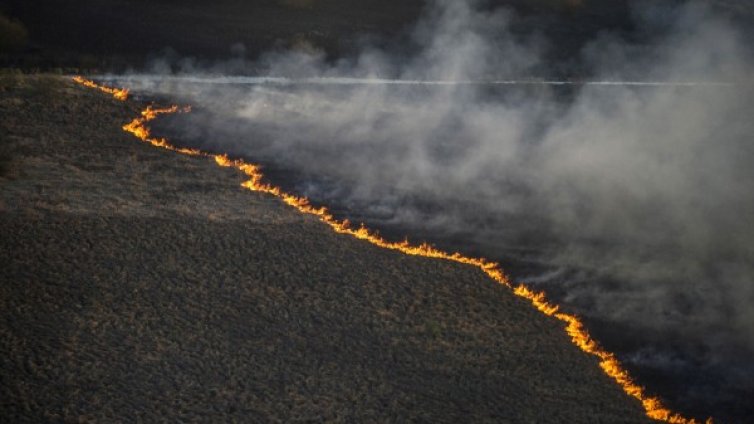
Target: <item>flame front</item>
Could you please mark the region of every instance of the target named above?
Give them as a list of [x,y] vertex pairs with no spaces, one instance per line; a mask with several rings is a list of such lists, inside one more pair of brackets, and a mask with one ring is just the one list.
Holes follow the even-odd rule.
[[128,100],[129,90],[125,89],[112,88],[100,85],[94,82],[95,81],[88,80],[80,76],[74,76],[73,79],[75,82],[90,88],[94,88],[111,95],[118,100],[123,101]]
[[[615,356],[600,346],[590,335],[580,318],[575,315],[561,312],[559,306],[548,301],[544,292],[537,292],[522,284],[514,287],[498,263],[482,258],[469,257],[457,252],[449,253],[436,248],[426,243],[414,245],[407,240],[400,242],[389,242],[362,224],[357,228],[353,228],[348,220],[338,220],[324,207],[314,207],[306,197],[300,197],[284,192],[281,188],[264,182],[264,176],[259,165],[251,164],[239,159],[232,159],[224,154],[213,154],[194,149],[182,148],[171,145],[166,139],[153,137],[145,124],[155,119],[160,115],[190,112],[190,107],[180,108],[176,106],[158,109],[148,106],[138,118],[123,126],[123,130],[156,147],[194,156],[212,157],[219,166],[236,168],[245,174],[249,179],[240,185],[251,191],[265,193],[275,196],[302,213],[315,216],[322,222],[330,226],[335,232],[352,236],[358,239],[365,240],[377,246],[410,255],[441,259],[474,266],[478,268],[499,284],[512,289],[514,294],[527,300],[542,313],[563,322],[573,344],[583,351],[595,356],[600,360],[599,364],[604,373],[618,383],[625,393],[641,401],[648,418],[675,424],[698,424],[699,422],[691,418],[687,418],[667,408],[658,397],[647,395],[644,388],[636,384]],[[116,99],[123,100],[120,93],[128,93],[128,90],[110,89],[76,76],[73,81],[113,95]],[[711,424],[713,419],[707,418],[706,423]]]
[[190,112],[190,107],[180,108],[174,105],[168,108],[161,108],[155,109],[151,105],[141,112],[141,117],[136,118],[122,127],[123,130],[132,134],[141,140],[155,146],[193,156],[208,156],[197,149],[181,148],[173,146],[164,138],[160,138],[152,137],[149,129],[146,125],[146,123],[155,119],[160,115],[165,114],[186,113]]

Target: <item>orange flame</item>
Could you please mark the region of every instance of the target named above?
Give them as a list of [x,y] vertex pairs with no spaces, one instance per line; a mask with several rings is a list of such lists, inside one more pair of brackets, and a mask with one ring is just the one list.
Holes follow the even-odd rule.
[[87,87],[97,89],[101,91],[111,95],[115,98],[121,101],[127,100],[129,93],[129,89],[120,89],[103,86],[96,84],[94,81],[88,80],[80,76],[74,76],[73,79],[74,81]]
[[[561,312],[559,306],[548,301],[544,292],[535,292],[525,285],[521,284],[514,287],[498,263],[482,258],[469,257],[457,252],[449,253],[436,248],[426,243],[414,245],[407,240],[399,242],[389,242],[362,224],[357,228],[353,228],[348,220],[339,220],[332,215],[326,207],[318,207],[311,205],[308,199],[284,192],[281,188],[264,182],[264,176],[259,165],[251,164],[239,159],[230,159],[226,154],[213,154],[194,149],[175,147],[165,139],[152,137],[146,123],[163,114],[183,113],[190,112],[190,107],[180,108],[176,106],[159,109],[148,106],[138,118],[123,126],[124,130],[153,146],[194,156],[212,157],[219,166],[236,168],[250,178],[240,185],[248,190],[273,195],[302,213],[316,216],[322,222],[330,226],[335,232],[352,236],[358,239],[365,240],[377,246],[410,255],[441,259],[477,267],[496,282],[511,289],[514,294],[527,300],[542,313],[565,323],[565,331],[571,338],[572,343],[585,352],[595,356],[600,360],[600,366],[604,373],[610,377],[628,394],[641,402],[648,417],[660,421],[676,424],[700,424],[694,419],[685,417],[667,408],[658,397],[647,395],[644,388],[635,383],[631,376],[614,355],[603,348],[591,337],[580,318],[575,315]],[[115,98],[120,99],[118,92],[127,92],[127,90],[111,91],[104,90],[95,84],[93,87],[112,94]],[[712,418],[708,418],[705,423],[712,424]],[[75,81],[91,87],[91,85],[74,79]]]
[[164,114],[185,113],[190,112],[190,107],[179,108],[178,106],[174,106],[167,108],[154,109],[151,105],[141,112],[141,117],[138,117],[122,127],[123,130],[132,134],[141,140],[154,146],[181,153],[193,156],[207,156],[197,149],[183,148],[176,147],[172,145],[164,138],[160,138],[152,137],[149,129],[145,124],[155,119],[160,115]]

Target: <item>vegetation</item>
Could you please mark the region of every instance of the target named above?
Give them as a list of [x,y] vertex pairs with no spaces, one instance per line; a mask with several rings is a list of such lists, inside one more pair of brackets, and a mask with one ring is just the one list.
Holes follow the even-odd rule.
[[11,152],[8,144],[6,135],[0,132],[0,178],[6,175],[9,169],[9,165],[11,161]]
[[0,185],[0,349],[5,357],[0,363],[0,417],[6,422],[270,422],[313,421],[352,422],[647,422],[640,405],[603,374],[595,360],[571,344],[560,323],[545,316],[473,267],[399,254],[339,234],[267,196],[240,189],[240,174],[209,159],[183,156],[147,146],[120,130],[145,105],[123,102],[54,77],[10,76],[0,92],[0,133],[12,138],[24,173]]

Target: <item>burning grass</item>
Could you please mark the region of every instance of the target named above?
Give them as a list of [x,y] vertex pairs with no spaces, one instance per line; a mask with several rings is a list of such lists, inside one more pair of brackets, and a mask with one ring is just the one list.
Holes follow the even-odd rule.
[[94,82],[90,80],[85,79],[80,76],[76,76],[72,79],[77,83],[83,85],[87,87],[97,89],[103,92],[111,95],[118,100],[124,101],[128,99],[129,89],[120,89],[99,85]]
[[[236,168],[216,166],[198,156],[177,155],[138,143],[119,128],[140,109],[132,102],[121,102],[57,81],[48,96],[32,96],[18,86],[0,94],[1,127],[17,145],[21,177],[0,185],[0,260],[5,266],[0,269],[0,347],[3,351],[0,415],[12,422],[145,420],[150,421],[363,421],[647,422],[638,403],[628,398],[598,369],[596,360],[573,346],[561,328],[501,284],[491,284],[483,269],[383,248],[334,231],[268,195],[252,194],[235,186]],[[139,116],[149,138],[146,118],[160,115],[153,111]],[[15,106],[5,101],[11,97],[23,101]],[[366,237],[368,230],[350,230]],[[213,161],[230,160],[215,155]]]
[[[317,207],[310,204],[308,199],[287,193],[278,187],[265,182],[263,173],[258,165],[250,164],[238,159],[230,159],[227,155],[207,153],[198,150],[176,147],[163,138],[152,137],[146,123],[163,114],[182,113],[189,112],[190,108],[180,108],[176,106],[159,110],[149,106],[142,112],[141,117],[122,127],[126,131],[154,146],[194,156],[208,156],[213,158],[219,166],[236,168],[250,178],[241,184],[246,189],[275,196],[302,213],[315,216],[338,233],[349,235],[377,246],[409,255],[441,259],[473,266],[478,268],[499,284],[512,289],[514,294],[531,302],[534,307],[544,314],[562,321],[565,325],[565,330],[575,345],[583,351],[599,358],[601,369],[628,394],[641,402],[648,417],[653,419],[671,423],[698,423],[694,419],[685,417],[667,408],[658,397],[648,395],[645,389],[637,384],[613,354],[604,350],[591,336],[581,321],[577,316],[559,311],[559,307],[549,302],[544,293],[533,291],[524,285],[513,285],[498,264],[482,258],[469,257],[457,252],[449,253],[435,248],[427,244],[414,245],[407,240],[400,242],[390,242],[363,226],[354,229],[348,220],[338,220],[324,207]],[[95,83],[94,87],[106,92],[113,89],[98,87]],[[116,99],[121,99],[117,91],[113,94]],[[91,87],[91,83],[83,83]]]

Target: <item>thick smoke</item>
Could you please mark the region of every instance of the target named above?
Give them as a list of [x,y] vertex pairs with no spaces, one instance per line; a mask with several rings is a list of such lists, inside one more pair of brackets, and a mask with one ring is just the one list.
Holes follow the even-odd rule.
[[[647,37],[634,44],[607,32],[586,45],[577,59],[587,81],[641,81],[690,83],[685,85],[536,85],[535,71],[547,66],[544,54],[556,45],[535,32],[513,35],[509,28],[516,15],[506,10],[489,11],[476,2],[443,0],[434,3],[411,37],[419,53],[408,57],[365,47],[361,56],[332,63],[315,51],[275,52],[253,66],[269,75],[294,79],[286,83],[235,85],[144,82],[136,77],[128,84],[188,99],[198,110],[192,128],[181,122],[182,139],[200,141],[205,149],[230,152],[298,171],[303,177],[296,188],[317,201],[337,205],[376,224],[444,235],[494,258],[511,261],[515,277],[564,294],[562,299],[584,314],[604,320],[675,334],[720,354],[704,357],[710,361],[739,361],[741,375],[754,376],[750,356],[754,350],[754,98],[752,54],[731,22],[696,3],[673,9],[645,8],[636,11],[636,25]],[[336,78],[420,80],[464,83],[430,85],[358,84]],[[646,348],[625,359],[667,367],[674,360]],[[512,79],[528,81],[522,86],[471,83]]]

